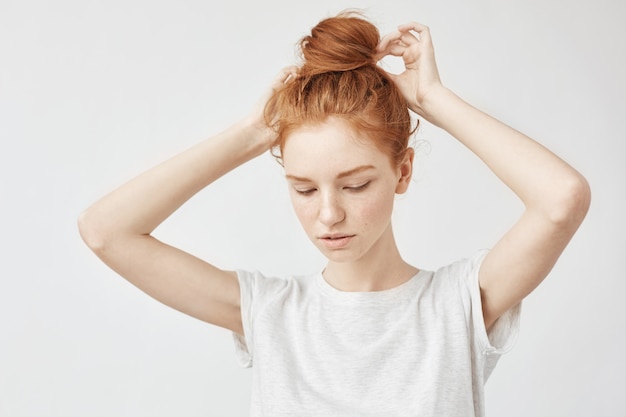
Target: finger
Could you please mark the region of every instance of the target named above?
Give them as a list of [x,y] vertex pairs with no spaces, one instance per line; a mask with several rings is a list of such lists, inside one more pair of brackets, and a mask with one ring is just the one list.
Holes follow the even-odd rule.
[[394,42],[398,41],[402,36],[402,33],[399,31],[394,31],[384,36],[380,41],[377,47],[377,51],[381,53],[385,52],[389,45]]
[[294,78],[298,76],[299,67],[294,65],[290,66],[288,66],[282,69],[277,78],[283,83],[285,83]]
[[395,41],[395,42],[388,44],[385,51],[382,51],[376,54],[376,60],[379,61],[385,57],[389,55],[399,57],[403,56],[406,50],[406,46],[399,41]]
[[403,47],[401,39],[403,34],[399,31],[394,31],[384,36],[379,43],[376,49],[377,52],[374,58],[378,61],[389,55],[397,56],[401,56],[403,52]]
[[406,45],[407,46],[415,45],[419,43],[421,41],[411,32],[402,32],[402,35],[400,39],[402,43]]
[[430,31],[429,27],[416,22],[412,22],[404,24],[398,26],[398,30],[403,33],[409,33],[412,31],[417,33],[417,39],[421,41],[432,42],[431,39]]
[[398,30],[402,32],[406,32],[411,30],[416,32],[421,35],[423,33],[429,33],[429,29],[428,26],[421,24],[417,22],[410,22],[408,23],[402,24],[398,26]]
[[389,55],[396,56],[403,56],[407,48],[406,45],[404,45],[398,42],[391,45],[390,44],[388,56]]
[[274,79],[272,83],[272,89],[275,90],[279,88],[291,80],[297,77],[299,67],[295,66],[288,66],[281,69],[281,70]]

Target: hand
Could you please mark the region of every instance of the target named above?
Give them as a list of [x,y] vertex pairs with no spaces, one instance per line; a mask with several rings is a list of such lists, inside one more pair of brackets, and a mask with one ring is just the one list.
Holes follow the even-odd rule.
[[254,131],[253,136],[263,142],[266,150],[273,146],[276,139],[276,135],[273,129],[268,127],[265,116],[265,109],[268,102],[275,92],[281,88],[287,83],[297,77],[298,66],[289,66],[282,69],[273,80],[271,86],[259,100],[255,107],[245,120],[247,125],[251,127]]
[[406,100],[410,109],[424,118],[429,119],[424,107],[427,96],[442,87],[434,55],[434,50],[428,27],[415,22],[399,25],[398,30],[383,36],[377,48],[377,61],[389,55],[403,58],[405,69],[401,74],[394,74],[388,73]]

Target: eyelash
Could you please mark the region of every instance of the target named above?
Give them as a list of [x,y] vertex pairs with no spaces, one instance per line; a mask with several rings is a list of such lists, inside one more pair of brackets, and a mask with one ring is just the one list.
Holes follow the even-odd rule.
[[357,186],[347,187],[343,187],[346,189],[353,192],[357,192],[362,191],[367,188],[370,183],[369,181]]
[[[366,189],[370,183],[369,181],[365,183],[357,186],[345,187],[342,188],[351,192],[358,192],[362,191]],[[317,190],[316,188],[311,188],[313,189],[309,189],[301,190],[295,189],[296,192],[301,195],[307,196],[311,194]]]
[[295,189],[296,192],[301,195],[309,195],[313,193],[317,189],[313,189],[301,190]]

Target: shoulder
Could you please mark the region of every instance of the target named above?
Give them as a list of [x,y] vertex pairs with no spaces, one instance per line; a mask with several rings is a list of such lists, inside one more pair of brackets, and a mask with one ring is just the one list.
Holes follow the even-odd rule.
[[477,252],[470,257],[460,259],[441,267],[435,271],[433,279],[437,281],[447,281],[467,285],[473,280],[477,280],[480,267],[483,260],[489,251],[486,248]]
[[439,298],[444,298],[448,306],[452,300],[458,300],[461,306],[468,314],[473,304],[480,309],[480,292],[478,279],[478,275],[481,264],[489,250],[480,250],[469,257],[456,260],[435,270],[432,275],[432,283],[433,291],[437,294]]
[[242,297],[248,297],[258,299],[268,299],[283,298],[307,292],[315,281],[315,274],[305,275],[273,276],[264,274],[258,271],[236,270],[242,294]]

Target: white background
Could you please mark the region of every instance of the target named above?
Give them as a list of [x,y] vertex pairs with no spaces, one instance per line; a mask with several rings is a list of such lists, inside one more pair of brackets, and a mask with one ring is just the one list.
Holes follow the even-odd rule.
[[[384,33],[411,19],[430,25],[443,81],[467,100],[540,141],[579,169],[592,184],[593,200],[589,216],[547,280],[525,301],[521,332],[514,350],[503,357],[487,385],[488,416],[626,416],[626,288],[622,262],[626,252],[626,181],[624,131],[626,86],[625,7],[620,0],[569,1],[521,0],[336,1],[200,1],[96,0],[22,1],[0,0],[0,417],[91,416],[246,416],[251,372],[237,367],[229,333],[185,316],[155,302],[102,265],[79,240],[75,220],[82,209],[126,179],[223,128],[249,111],[279,69],[294,62],[294,44],[318,21],[348,7],[362,7]],[[270,275],[319,270],[323,260],[306,238],[290,209],[280,167],[266,154],[225,177],[192,200],[156,231],[159,237],[225,268],[258,269]],[[399,244],[407,261],[429,270],[493,244],[520,213],[521,206],[478,160],[446,134],[425,123],[416,138],[421,141],[417,176],[408,195],[398,198],[394,221]]]

